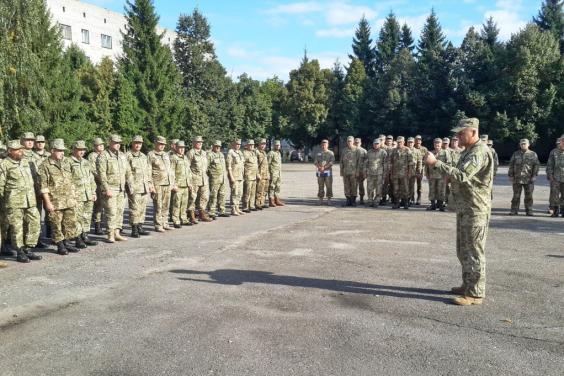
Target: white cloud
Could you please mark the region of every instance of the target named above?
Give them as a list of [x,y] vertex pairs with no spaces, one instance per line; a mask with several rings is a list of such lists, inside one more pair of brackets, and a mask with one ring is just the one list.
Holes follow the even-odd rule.
[[322,37],[343,38],[350,38],[354,35],[355,29],[353,28],[330,28],[328,29],[321,29],[316,31],[315,34],[318,37]]
[[297,3],[284,4],[276,6],[267,10],[266,13],[271,14],[290,14],[294,15],[299,14],[305,14],[314,12],[318,12],[322,9],[322,5],[317,2],[295,2]]
[[248,50],[241,47],[232,46],[227,49],[227,54],[232,57],[242,59],[248,59],[252,57],[253,56]]
[[527,21],[520,16],[519,11],[522,6],[522,0],[498,0],[496,3],[496,9],[487,11],[485,14],[485,20],[492,16],[500,31],[499,36],[501,40],[506,40],[510,39],[511,35],[517,32],[527,25]]
[[345,0],[337,0],[339,1],[323,2],[312,1],[308,2],[300,2],[278,5],[265,11],[265,13],[276,19],[281,16],[285,15],[300,16],[315,14],[321,15],[329,25],[344,25],[358,22],[363,16],[370,20],[374,19],[377,15],[377,11],[371,7],[360,5],[354,5]]

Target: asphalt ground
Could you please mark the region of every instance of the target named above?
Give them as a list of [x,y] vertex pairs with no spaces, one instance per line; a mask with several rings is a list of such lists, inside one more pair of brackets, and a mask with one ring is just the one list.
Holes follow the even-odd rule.
[[[563,375],[564,367],[564,218],[550,218],[546,215],[548,192],[545,175],[540,176],[535,192],[535,217],[508,216],[511,187],[501,168],[494,189],[494,205],[487,245],[487,296],[483,306],[461,307],[450,304],[449,288],[460,284],[460,269],[455,253],[455,213],[426,212],[424,207],[395,210],[388,208],[340,208],[341,198],[332,206],[317,206],[315,176],[311,164],[285,164],[283,171],[283,192],[287,206],[201,224],[112,245],[105,243],[65,257],[45,251],[43,260],[24,265],[11,261],[0,273],[0,375],[432,375]],[[342,182],[337,176],[334,183],[335,197],[342,198]]]

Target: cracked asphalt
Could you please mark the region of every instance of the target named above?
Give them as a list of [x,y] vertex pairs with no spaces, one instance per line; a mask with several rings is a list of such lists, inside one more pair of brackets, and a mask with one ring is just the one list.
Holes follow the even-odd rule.
[[[545,176],[540,176],[535,192],[535,217],[507,217],[512,190],[501,168],[494,191],[494,206],[487,245],[487,297],[483,306],[459,307],[450,304],[449,288],[460,284],[460,270],[454,248],[455,214],[424,211],[424,207],[407,210],[338,207],[316,206],[316,180],[311,164],[285,164],[283,174],[283,192],[288,206],[225,219],[113,245],[104,243],[75,255],[61,256],[46,251],[43,261],[22,265],[9,260],[9,267],[0,271],[0,375],[436,375],[562,375],[564,371],[564,218],[552,219],[546,215],[548,192]],[[341,178],[334,179],[335,197],[342,197]]]

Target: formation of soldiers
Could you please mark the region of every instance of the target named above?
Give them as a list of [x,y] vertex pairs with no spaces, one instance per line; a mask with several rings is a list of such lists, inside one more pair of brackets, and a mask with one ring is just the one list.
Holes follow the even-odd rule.
[[[124,216],[127,199],[132,238],[138,238],[149,234],[144,225],[149,198],[153,201],[155,231],[160,232],[211,221],[219,217],[237,216],[271,207],[285,206],[280,197],[282,156],[280,141],[274,141],[272,150],[266,151],[267,139],[261,139],[256,150],[254,140],[248,140],[242,152],[240,139],[233,141],[226,157],[222,152],[222,141],[216,140],[209,151],[203,149],[203,137],[195,137],[189,150],[183,140],[172,140],[167,151],[167,140],[160,136],[155,139],[154,149],[145,154],[142,150],[144,139],[140,136],[134,136],[129,152],[122,151],[122,137],[113,134],[106,145],[100,137],[94,140],[90,154],[86,158],[87,144],[80,139],[73,144],[69,156],[63,138],[50,141],[50,151],[46,150],[45,137],[27,132],[18,140],[9,141],[6,146],[0,144],[0,206],[4,214],[0,220],[0,230],[3,256],[15,256],[18,262],[25,263],[43,258],[33,250],[48,247],[41,239],[41,212],[45,210],[45,238],[51,238],[61,256],[98,244],[88,236],[93,222],[96,235],[106,234],[108,243],[127,240],[123,233]],[[230,189],[231,213],[225,211],[228,185]],[[105,217],[106,231],[101,227]]]

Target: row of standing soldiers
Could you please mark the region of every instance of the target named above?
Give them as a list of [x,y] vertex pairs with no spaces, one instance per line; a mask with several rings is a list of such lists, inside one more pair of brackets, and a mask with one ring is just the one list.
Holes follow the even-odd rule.
[[[222,153],[222,141],[215,141],[210,151],[202,150],[203,137],[194,137],[190,151],[183,140],[172,140],[169,150],[164,151],[168,143],[164,137],[156,137],[154,149],[146,154],[142,152],[143,140],[141,136],[134,136],[129,152],[122,152],[122,137],[112,134],[107,145],[100,138],[94,139],[92,152],[86,157],[87,146],[83,140],[74,142],[70,156],[65,156],[66,148],[63,138],[51,141],[50,152],[45,149],[45,137],[26,132],[20,140],[10,140],[0,155],[0,203],[3,215],[0,221],[3,255],[15,256],[18,262],[42,259],[33,249],[48,247],[41,240],[41,211],[46,210],[46,234],[52,238],[59,254],[64,255],[97,243],[88,237],[93,217],[95,234],[102,234],[103,216],[107,225],[107,240],[111,243],[126,240],[122,233],[126,200],[129,205],[131,236],[136,238],[149,233],[143,228],[149,198],[153,201],[155,231],[160,232],[214,220],[218,217],[237,216],[266,208],[284,205],[280,198],[282,157],[280,141],[275,141],[271,151],[266,152],[266,139],[261,139],[256,151],[254,140],[248,140],[243,151],[240,139],[234,140],[226,156]],[[231,191],[231,212],[227,213],[225,205],[228,185]]]

